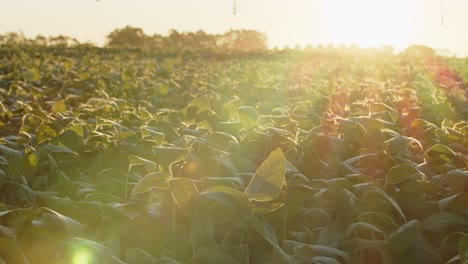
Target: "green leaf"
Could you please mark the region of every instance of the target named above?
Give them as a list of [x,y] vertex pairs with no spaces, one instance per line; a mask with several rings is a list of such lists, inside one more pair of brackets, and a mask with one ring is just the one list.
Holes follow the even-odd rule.
[[385,240],[373,240],[358,238],[346,238],[340,242],[340,248],[348,252],[358,252],[365,249],[377,248],[381,248],[389,243]]
[[248,130],[256,126],[257,126],[257,121],[259,116],[257,112],[254,107],[248,106],[242,106],[238,108],[238,113],[239,119],[244,125],[244,129]]
[[468,171],[464,171],[457,169],[456,170],[452,170],[447,173],[446,176],[447,182],[452,191],[452,195],[463,191],[465,189],[463,188],[468,188]]
[[14,174],[20,171],[21,163],[21,162],[23,158],[23,152],[8,147],[4,145],[0,145],[0,152],[1,156],[3,159],[3,163],[7,163],[4,165],[8,165],[8,169],[10,172],[10,174]]
[[36,68],[31,68],[22,74],[24,79],[28,82],[35,82],[40,81],[40,71]]
[[442,199],[438,201],[438,205],[441,210],[451,210],[458,211],[466,215],[468,214],[468,206],[467,208],[468,200],[468,192],[462,192],[464,193],[459,193],[449,197]]
[[191,200],[198,195],[198,191],[194,182],[192,179],[184,177],[179,177],[173,179],[169,181],[169,186],[172,195],[176,204],[180,207],[184,207]]
[[82,239],[84,238],[73,237],[67,242],[68,247],[69,263],[72,263],[77,260],[77,259],[86,263],[98,263],[121,264],[125,263],[114,256],[109,249],[109,248],[100,243],[90,240]]
[[400,227],[387,238],[387,240],[391,249],[398,254],[404,254],[412,245],[415,240],[420,236],[422,224],[419,220],[414,219],[407,222]]
[[128,155],[129,165],[129,169],[130,171],[132,167],[136,165],[140,165],[144,166],[144,167],[148,173],[151,173],[156,171],[157,169],[157,165],[156,163],[138,156],[134,155]]
[[84,151],[84,129],[83,125],[79,124],[77,124],[72,126],[58,136],[58,141],[63,145],[76,152],[80,153]]
[[420,142],[413,138],[402,136],[397,136],[392,138],[385,141],[384,143],[384,147],[387,154],[393,157],[401,153],[410,147],[411,145],[412,144],[418,147],[419,150],[422,150],[422,146]]
[[267,241],[272,245],[276,247],[278,247],[279,246],[277,237],[273,228],[269,222],[262,216],[264,215],[256,215],[249,218],[249,222],[250,226],[260,234]]
[[156,130],[158,129],[153,127],[147,126],[143,126],[141,129],[141,131],[143,138],[150,137],[158,144],[161,144],[164,140],[166,135],[163,133]]
[[437,162],[450,163],[454,160],[456,156],[455,152],[445,145],[440,144],[436,144],[427,149],[424,153],[424,158],[426,162]]
[[197,203],[196,210],[208,216],[212,221],[224,223],[237,220],[239,218],[250,214],[250,204],[248,198],[245,193],[228,187],[221,186],[217,186],[210,189],[206,192],[200,193],[197,199]]
[[11,263],[20,264],[28,264],[29,262],[24,255],[22,250],[15,241],[9,238],[0,238],[0,252],[2,252],[2,255],[7,257],[10,262],[11,260]]
[[468,226],[468,217],[456,213],[450,212],[439,212],[429,216],[422,221],[422,230],[435,230],[433,231],[441,230],[445,230],[452,226],[459,226],[460,228],[463,226]]
[[211,98],[207,95],[203,95],[196,98],[187,106],[185,110],[188,118],[191,119],[196,118],[196,116],[211,109]]
[[282,151],[278,148],[270,154],[268,158],[264,161],[256,171],[245,191],[249,199],[260,202],[265,202],[270,201],[277,197],[281,190],[285,181],[286,159]]
[[307,244],[295,241],[289,240],[284,240],[284,248],[286,252],[293,252],[299,255],[301,260],[302,258],[307,263],[309,263],[308,259],[309,260],[316,256],[332,257],[337,258],[342,258],[346,264],[350,262],[350,255],[346,252],[332,247],[321,245],[311,244]]
[[197,249],[203,246],[213,246],[217,245],[215,237],[213,224],[212,220],[209,216],[202,213],[196,213],[192,218],[190,233],[189,235],[191,240],[192,248]]
[[363,233],[367,233],[369,234],[376,233],[383,234],[384,232],[374,225],[364,222],[356,222],[348,226],[346,233],[347,236],[350,236],[354,234],[355,233],[359,235]]
[[142,193],[144,193],[154,188],[161,189],[161,190],[168,189],[169,187],[168,180],[169,182],[170,177],[167,173],[163,172],[154,172],[146,175],[136,184],[132,191],[132,196]]
[[61,146],[48,144],[46,145],[44,145],[41,147],[51,153],[64,154],[70,154],[75,156],[79,156],[79,154],[69,148],[65,146]]
[[67,111],[68,109],[66,104],[64,100],[59,100],[55,102],[51,109],[52,112],[57,113],[62,113]]
[[57,131],[54,130],[51,126],[47,124],[44,124],[39,126],[36,132],[36,138],[38,143],[40,144],[46,141],[50,140],[58,135]]
[[167,168],[170,164],[175,163],[182,160],[188,155],[189,151],[188,149],[177,147],[169,147],[157,146],[153,146],[152,148],[153,154],[154,152],[156,156],[155,158],[157,163],[162,166]]
[[39,213],[41,217],[33,221],[33,225],[37,227],[44,228],[47,232],[54,233],[60,235],[75,236],[80,234],[84,231],[84,227],[81,223],[71,218],[56,212],[51,209],[44,207],[42,207],[37,210],[38,215]]
[[390,168],[387,174],[386,175],[386,182],[389,184],[397,184],[409,179],[413,177],[413,175],[418,174],[418,176],[424,179],[425,179],[425,176],[418,170],[414,167],[408,164],[402,164],[395,167]]
[[365,193],[358,199],[363,200],[371,199],[375,196],[379,196],[383,198],[391,204],[400,215],[402,219],[406,221],[406,217],[405,217],[404,213],[394,198],[384,191],[378,188],[375,187]]

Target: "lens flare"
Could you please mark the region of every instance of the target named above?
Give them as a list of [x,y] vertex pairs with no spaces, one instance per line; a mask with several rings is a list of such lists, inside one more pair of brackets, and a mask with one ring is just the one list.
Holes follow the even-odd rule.
[[92,254],[86,249],[80,249],[74,254],[73,259],[73,264],[88,264],[92,263]]

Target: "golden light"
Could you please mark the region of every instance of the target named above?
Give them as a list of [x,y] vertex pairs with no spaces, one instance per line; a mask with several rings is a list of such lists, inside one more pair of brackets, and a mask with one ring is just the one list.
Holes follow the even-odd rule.
[[92,253],[84,247],[79,249],[74,253],[74,254],[72,262],[74,264],[89,264],[93,263],[93,260]]
[[361,47],[379,47],[383,45],[391,45],[398,49],[402,48],[411,43],[412,18],[415,9],[413,1],[395,0],[389,1],[383,0],[379,1],[373,0],[329,0],[325,2],[325,18],[326,22],[324,26],[329,39],[335,44],[356,44]]

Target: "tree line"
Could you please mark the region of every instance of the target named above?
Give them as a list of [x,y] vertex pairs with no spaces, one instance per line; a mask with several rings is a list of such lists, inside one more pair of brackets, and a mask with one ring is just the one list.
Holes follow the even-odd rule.
[[[173,29],[165,36],[160,34],[148,35],[140,28],[127,26],[123,28],[116,29],[107,35],[105,46],[111,48],[131,48],[148,49],[165,52],[219,52],[223,53],[254,52],[262,52],[267,50],[267,36],[255,30],[231,30],[222,34],[208,34],[201,30],[194,32],[180,32]],[[49,37],[39,35],[34,38],[28,39],[22,33],[10,32],[0,36],[0,44],[15,44],[13,43],[40,45],[45,46],[70,46],[83,45],[77,39],[62,35]]]

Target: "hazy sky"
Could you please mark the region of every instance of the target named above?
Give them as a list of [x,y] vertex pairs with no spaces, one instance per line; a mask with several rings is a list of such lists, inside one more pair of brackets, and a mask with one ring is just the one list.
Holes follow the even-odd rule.
[[267,34],[270,46],[290,46],[312,44],[312,45],[332,43],[336,45],[356,43],[362,46],[379,46],[383,44],[393,45],[399,48],[412,44],[423,44],[442,49],[448,49],[463,56],[468,56],[468,0],[237,0],[237,13],[233,14],[233,0],[49,0],[0,0],[0,33],[22,31],[28,38],[41,34],[48,36],[61,34],[77,38],[80,42],[90,41],[100,45],[104,44],[106,35],[115,29],[129,25],[142,28],[148,36],[156,33],[166,35],[171,28],[180,31],[195,31],[201,29],[208,33],[222,33],[231,29],[253,29]]

